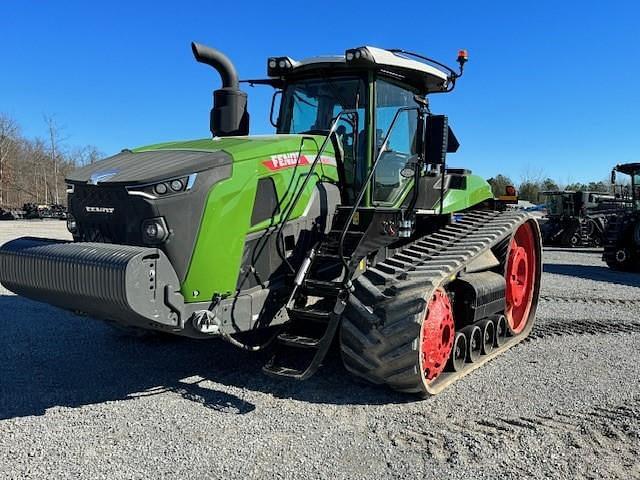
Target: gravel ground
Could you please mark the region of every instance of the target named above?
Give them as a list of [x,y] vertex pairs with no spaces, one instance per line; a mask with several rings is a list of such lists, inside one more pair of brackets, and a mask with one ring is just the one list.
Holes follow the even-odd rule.
[[[260,373],[263,357],[240,352],[225,343],[158,338],[132,339],[101,323],[0,291],[0,478],[331,478],[590,478],[623,479],[640,478],[640,275],[615,273],[607,269],[596,250],[546,250],[542,296],[537,323],[530,338],[434,398],[421,401],[355,381],[344,372],[335,354],[314,378],[304,383],[280,382]],[[31,235],[67,238],[63,222],[0,222],[0,244],[16,236]]]

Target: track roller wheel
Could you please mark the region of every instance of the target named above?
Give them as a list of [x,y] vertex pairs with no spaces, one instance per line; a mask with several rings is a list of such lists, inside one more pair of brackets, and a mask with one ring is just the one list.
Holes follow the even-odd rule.
[[507,339],[508,333],[507,321],[504,315],[501,315],[494,317],[493,322],[494,320],[495,328],[494,345],[496,348],[499,347],[505,343]]
[[596,247],[602,247],[603,243],[602,234],[598,232],[596,232],[592,238],[593,244]]
[[464,367],[466,359],[467,353],[467,340],[465,335],[461,332],[457,332],[455,336],[454,342],[453,349],[450,356],[448,365],[448,369],[455,372],[461,371]]
[[474,363],[478,361],[482,353],[483,337],[481,328],[476,325],[469,325],[460,330],[466,336],[467,342],[467,361],[470,363]]
[[506,284],[506,304],[505,315],[510,332],[515,335],[523,331],[529,318],[534,296],[537,262],[536,243],[533,228],[529,222],[520,225],[511,239],[505,272]]
[[569,242],[571,247],[574,248],[579,247],[581,243],[581,238],[578,233],[575,233],[570,237]]
[[493,350],[495,342],[495,325],[492,320],[486,319],[477,323],[481,330],[483,339],[482,344],[482,354],[487,355]]

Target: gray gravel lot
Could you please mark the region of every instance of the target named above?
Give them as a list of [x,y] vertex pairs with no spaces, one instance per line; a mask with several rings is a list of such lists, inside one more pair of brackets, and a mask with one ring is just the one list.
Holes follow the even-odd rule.
[[[355,478],[640,478],[640,275],[608,271],[596,250],[547,250],[537,326],[529,339],[435,397],[422,401],[354,381],[344,372],[335,354],[315,377],[305,383],[289,383],[265,377],[260,371],[264,357],[243,353],[220,341],[202,342],[169,338],[131,338],[99,322],[17,297],[0,288],[0,478],[326,478],[330,479]],[[0,222],[0,243],[21,235],[67,238],[64,222]]]

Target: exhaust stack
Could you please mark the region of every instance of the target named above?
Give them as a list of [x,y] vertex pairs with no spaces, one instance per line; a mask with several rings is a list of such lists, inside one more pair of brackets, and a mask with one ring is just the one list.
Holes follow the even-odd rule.
[[249,135],[249,115],[247,109],[247,94],[240,89],[237,71],[228,57],[219,51],[201,44],[192,41],[191,47],[196,61],[209,65],[219,73],[222,81],[222,88],[213,92],[213,107],[210,114],[210,130],[213,135],[219,137]]

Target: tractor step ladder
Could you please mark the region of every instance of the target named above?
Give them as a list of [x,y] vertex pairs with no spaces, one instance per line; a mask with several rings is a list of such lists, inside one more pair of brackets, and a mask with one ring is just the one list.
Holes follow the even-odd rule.
[[590,246],[591,242],[589,231],[589,220],[586,218],[580,218],[580,224],[579,233],[581,242],[581,246]]
[[[421,111],[419,107],[402,107],[397,110],[386,132],[382,144],[352,205],[338,207],[335,213],[331,229],[316,248],[311,249],[296,274],[293,291],[287,304],[290,321],[286,325],[286,330],[277,336],[273,356],[262,369],[266,373],[275,376],[301,380],[307,379],[317,371],[329,350],[337,330],[352,287],[351,278],[355,270],[352,257],[358,256],[358,247],[365,239],[366,228],[354,229],[355,217],[368,189],[372,182],[377,165],[388,143],[389,137],[401,112],[411,110]],[[326,280],[315,276],[319,269],[316,264],[341,266],[342,273],[330,281],[328,286]],[[304,187],[337,125],[340,116],[348,111],[342,111],[334,121],[328,135],[320,149],[303,184]],[[311,337],[307,334],[314,324],[321,326],[318,336]],[[315,351],[306,362],[301,360],[300,351],[311,351]],[[298,203],[299,193],[292,204]],[[311,303],[311,297],[316,301]]]
[[[263,368],[264,372],[272,376],[281,377],[298,380],[305,380],[316,372],[329,351],[339,325],[342,314],[346,306],[349,293],[342,280],[320,278],[318,267],[334,266],[339,269],[342,264],[339,254],[339,244],[343,226],[337,226],[341,221],[335,217],[333,228],[316,248],[311,250],[297,273],[294,288],[287,306],[290,321],[286,325],[284,330],[277,336],[272,357]],[[364,235],[360,232],[347,230],[347,239],[343,258],[348,263],[357,245]]]

